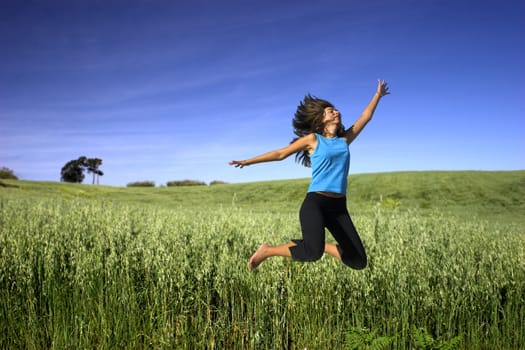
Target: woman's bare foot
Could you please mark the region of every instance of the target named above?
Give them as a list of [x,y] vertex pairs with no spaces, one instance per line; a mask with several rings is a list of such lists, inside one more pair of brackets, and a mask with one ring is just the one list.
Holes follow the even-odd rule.
[[259,247],[253,254],[249,259],[248,268],[251,272],[254,269],[264,261],[267,257],[266,253],[268,249],[269,245],[262,243]]

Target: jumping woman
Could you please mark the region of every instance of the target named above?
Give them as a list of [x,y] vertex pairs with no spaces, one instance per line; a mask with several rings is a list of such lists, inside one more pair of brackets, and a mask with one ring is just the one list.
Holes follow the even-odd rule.
[[[387,83],[378,79],[377,90],[361,115],[348,130],[341,124],[341,114],[330,102],[307,95],[297,108],[293,121],[294,133],[298,136],[287,147],[269,152],[250,159],[229,162],[229,164],[240,168],[257,163],[283,160],[296,152],[296,160],[308,167],[312,167],[312,177],[308,191],[300,210],[300,220],[302,232],[302,239],[275,246],[262,243],[250,258],[248,265],[249,270],[253,270],[267,258],[275,256],[291,257],[294,261],[316,261],[325,253],[332,255],[351,268],[362,269],[367,266],[367,255],[347,209],[346,202],[347,179],[349,170],[350,156],[348,145],[352,143],[371,119],[381,98],[389,93]],[[331,232],[338,245],[325,243],[325,227]]]

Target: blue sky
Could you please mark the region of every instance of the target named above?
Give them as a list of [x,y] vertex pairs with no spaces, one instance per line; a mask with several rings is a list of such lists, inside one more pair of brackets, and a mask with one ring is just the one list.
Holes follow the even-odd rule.
[[391,92],[380,104],[373,119],[351,147],[351,174],[405,170],[525,170],[525,114],[524,63],[525,1],[409,0],[405,1],[307,0],[162,1],[158,0],[126,1],[67,0],[40,1],[2,0],[0,8],[0,166],[11,168],[20,179],[60,181],[60,170],[65,163],[80,156],[103,158],[101,184],[120,186],[136,181],[155,181],[158,186],[175,179],[240,182],[310,177],[310,170],[295,163],[293,156],[279,163],[260,164],[240,169],[230,167],[227,163],[286,146],[293,137],[291,119],[300,100],[307,92],[332,102],[342,111],[343,123],[350,127],[374,93],[378,78],[388,80]]

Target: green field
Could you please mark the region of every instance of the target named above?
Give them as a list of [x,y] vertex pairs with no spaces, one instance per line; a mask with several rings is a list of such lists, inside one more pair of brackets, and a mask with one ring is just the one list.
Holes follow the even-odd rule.
[[290,349],[521,349],[525,343],[525,171],[503,172],[408,172],[352,175],[349,179],[348,205],[369,256],[369,265],[364,271],[351,270],[328,256],[315,263],[296,263],[280,258],[269,260],[252,273],[247,271],[247,259],[260,243],[278,244],[299,236],[298,210],[308,185],[308,179],[208,186],[151,188],[125,188],[45,182],[0,180],[0,349]]

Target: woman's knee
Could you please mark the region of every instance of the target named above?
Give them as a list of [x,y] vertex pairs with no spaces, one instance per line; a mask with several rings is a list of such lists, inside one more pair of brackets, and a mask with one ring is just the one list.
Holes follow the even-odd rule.
[[315,261],[320,260],[324,253],[324,244],[321,246],[310,247],[310,249],[308,249],[309,253],[309,261]]

